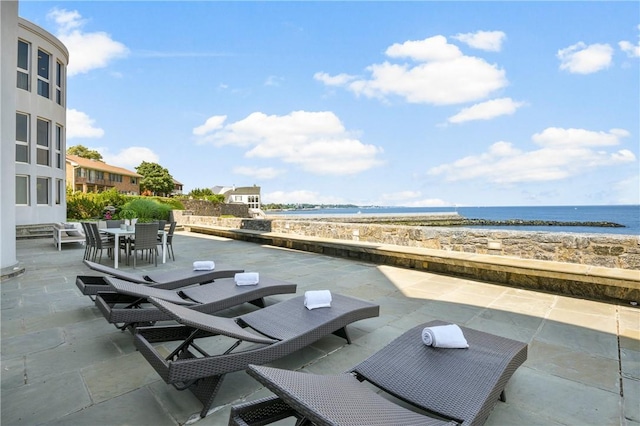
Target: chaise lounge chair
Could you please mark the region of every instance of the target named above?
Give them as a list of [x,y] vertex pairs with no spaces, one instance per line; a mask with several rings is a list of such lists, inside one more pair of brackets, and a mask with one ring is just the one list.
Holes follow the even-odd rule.
[[196,311],[211,314],[246,302],[251,303],[261,308],[265,307],[264,297],[279,294],[295,293],[298,285],[261,276],[258,285],[251,285],[237,286],[233,278],[218,279],[214,282],[198,286],[193,286],[170,290],[149,286],[144,286],[112,277],[105,277],[105,281],[110,284],[111,292],[101,292],[96,295],[95,303],[109,323],[113,324],[119,329],[123,330],[127,328],[134,329],[140,324],[149,325],[158,321],[170,320],[172,318],[148,302],[148,297],[154,297],[177,304],[186,306]]
[[[379,305],[333,293],[331,307],[309,310],[304,307],[304,296],[298,296],[250,313],[232,318],[225,318],[209,315],[155,298],[149,298],[153,304],[183,325],[136,328],[135,346],[165,381],[180,390],[190,389],[204,406],[198,417],[205,417],[211,408],[218,390],[226,373],[244,370],[251,364],[264,364],[283,357],[309,345],[329,334],[335,334],[351,342],[345,326],[354,322],[379,315]],[[211,336],[225,336],[223,340],[231,339],[229,349],[220,354],[210,355],[202,348],[208,342],[204,339],[196,343],[197,339]],[[152,344],[158,342],[174,342],[180,345],[166,357]]]
[[[310,422],[317,425],[385,425],[390,424],[413,425],[443,425],[448,424],[483,425],[499,399],[504,401],[504,388],[514,372],[527,359],[527,344],[472,329],[461,327],[469,345],[469,349],[445,349],[426,346],[422,343],[421,332],[424,327],[446,324],[438,320],[412,328],[385,347],[344,374],[325,376],[252,365],[248,370],[249,374],[263,384],[276,395],[232,407],[229,425],[264,425],[292,416],[299,418],[299,425]],[[415,411],[401,406],[375,392],[361,382],[365,380],[391,395],[415,407]],[[426,415],[435,414],[437,418]]]
[[[213,270],[201,270],[183,269],[158,272],[157,271],[149,272],[143,275],[131,273],[86,260],[83,263],[93,270],[114,277],[131,282],[169,290],[197,284],[203,284],[211,282],[219,278],[228,278],[233,277],[236,273],[245,272],[241,269],[228,269],[224,267],[218,266]],[[101,276],[77,276],[76,280],[76,284],[83,295],[94,296],[99,292],[112,291],[108,282]]]

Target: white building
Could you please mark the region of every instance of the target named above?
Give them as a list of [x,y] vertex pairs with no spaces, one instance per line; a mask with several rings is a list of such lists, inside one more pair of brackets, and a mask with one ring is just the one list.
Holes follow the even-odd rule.
[[2,60],[0,67],[1,84],[0,93],[0,135],[1,200],[0,213],[1,235],[0,255],[3,277],[7,269],[17,265],[15,243],[16,225],[42,224],[64,221],[66,216],[65,181],[66,126],[66,71],[69,59],[68,50],[55,36],[28,21],[18,17],[18,2],[1,0],[0,5],[0,40]]
[[260,187],[254,185],[250,187],[237,187],[233,186],[229,187],[221,186],[214,186],[211,191],[215,194],[225,195],[225,203],[230,204],[234,203],[247,204],[250,209],[261,209],[260,191]]

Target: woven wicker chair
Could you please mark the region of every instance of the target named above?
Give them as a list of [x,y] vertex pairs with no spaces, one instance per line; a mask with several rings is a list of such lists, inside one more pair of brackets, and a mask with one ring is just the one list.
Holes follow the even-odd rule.
[[[212,406],[214,399],[226,373],[243,370],[250,364],[264,364],[283,357],[309,345],[332,333],[342,337],[351,343],[345,326],[354,322],[379,315],[379,305],[334,293],[331,308],[308,310],[303,305],[303,296],[295,297],[235,318],[226,318],[209,315],[153,298],[149,301],[183,325],[171,326],[141,327],[136,330],[135,346],[165,381],[180,390],[190,389],[204,406],[198,417],[205,417]],[[221,354],[210,355],[202,349],[206,341],[195,343],[210,336],[227,336],[231,346]],[[158,349],[152,344],[161,342],[181,343],[171,354],[163,357],[163,345]]]
[[[514,372],[527,359],[527,344],[464,327],[463,332],[469,344],[469,349],[444,349],[425,346],[420,338],[423,327],[446,324],[440,320],[414,327],[345,374],[324,376],[251,365],[247,372],[277,395],[232,407],[229,424],[235,425],[268,424],[290,416],[298,417],[301,424],[308,422],[318,425],[381,425],[392,424],[407,425],[428,424],[439,425],[446,424],[483,425],[499,399],[504,401],[504,388]],[[410,410],[390,401],[359,382],[365,380],[391,395],[413,406],[417,410]],[[427,413],[434,413],[438,419],[430,417]]]
[[135,232],[134,236],[129,243],[129,253],[133,255],[133,267],[136,268],[136,254],[138,251],[142,251],[141,255],[146,251],[149,257],[153,257],[155,266],[157,266],[157,247],[158,225],[157,223],[137,223],[135,226]]
[[[215,270],[204,270],[182,269],[163,271],[154,271],[141,274],[136,274],[86,260],[85,259],[84,264],[94,271],[98,272],[130,282],[147,285],[152,287],[170,290],[197,284],[205,284],[221,278],[232,278],[237,273],[244,272],[244,269],[236,268],[231,268],[217,264]],[[100,277],[92,276],[77,276],[76,280],[76,284],[83,295],[94,296],[99,292],[107,292],[114,290],[106,280],[104,276]]]
[[95,303],[109,323],[113,324],[120,329],[128,328],[132,330],[140,324],[148,325],[154,322],[172,319],[169,315],[149,303],[147,299],[153,297],[178,304],[187,306],[193,310],[210,314],[248,302],[259,307],[265,307],[264,297],[279,294],[295,293],[297,288],[296,284],[262,277],[259,284],[252,286],[237,286],[233,278],[219,279],[213,283],[171,290],[149,286],[145,286],[111,277],[104,278],[110,284],[112,292],[101,292],[96,295]]

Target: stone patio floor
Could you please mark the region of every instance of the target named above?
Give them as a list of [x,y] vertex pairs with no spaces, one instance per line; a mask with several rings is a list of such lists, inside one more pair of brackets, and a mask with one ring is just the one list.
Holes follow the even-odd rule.
[[[193,260],[213,260],[217,263],[296,283],[299,295],[310,289],[324,289],[380,303],[381,316],[355,323],[349,327],[353,342],[350,346],[336,336],[327,336],[314,344],[269,365],[318,373],[338,373],[348,369],[411,327],[436,318],[529,343],[529,359],[516,372],[506,388],[507,402],[498,402],[486,425],[640,425],[640,308],[616,305],[506,287],[477,281],[266,246],[187,232],[177,232],[173,240],[177,260],[158,265],[157,270],[191,267]],[[182,425],[202,407],[190,392],[180,392],[165,383],[134,347],[132,335],[108,324],[89,297],[81,295],[75,284],[76,275],[98,275],[82,264],[83,245],[67,244],[58,252],[51,239],[18,240],[16,257],[27,270],[24,274],[1,282],[1,425]],[[227,375],[211,413],[197,425],[227,425],[230,405],[270,394],[243,371]],[[227,317],[255,309],[251,304],[221,312]],[[155,266],[142,262],[135,271],[156,270]],[[268,297],[267,303],[276,303],[294,295]],[[102,264],[112,265],[112,260],[103,255]],[[294,424],[291,419],[279,424]]]

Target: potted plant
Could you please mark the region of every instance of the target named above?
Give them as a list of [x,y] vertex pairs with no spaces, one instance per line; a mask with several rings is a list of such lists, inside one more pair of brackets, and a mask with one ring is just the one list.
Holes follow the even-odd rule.
[[136,218],[137,214],[134,210],[128,209],[124,209],[120,211],[120,217],[125,220],[125,224],[128,228],[132,225],[132,221]]

